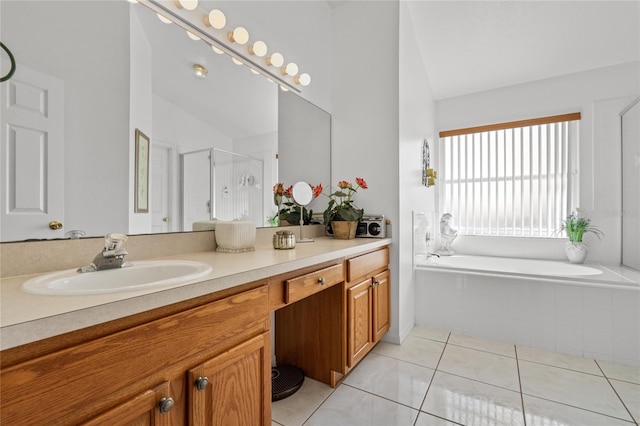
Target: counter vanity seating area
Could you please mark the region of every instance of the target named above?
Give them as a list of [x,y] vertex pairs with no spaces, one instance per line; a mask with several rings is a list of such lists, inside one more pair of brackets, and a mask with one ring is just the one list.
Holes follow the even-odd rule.
[[[3,277],[0,284],[2,304],[1,401],[1,423],[9,425],[62,424],[219,424],[266,425],[271,423],[271,381],[272,351],[278,363],[300,367],[308,378],[335,387],[383,337],[390,325],[389,239],[338,240],[319,236],[314,243],[297,245],[294,250],[274,250],[266,238],[254,251],[238,253],[198,252],[153,259],[158,263],[164,260],[199,262],[212,267],[208,273],[191,281],[159,288],[80,295],[45,295],[26,293],[20,287],[37,273]],[[8,265],[20,247],[6,245],[2,266]],[[98,271],[91,274],[108,274],[114,271]]]

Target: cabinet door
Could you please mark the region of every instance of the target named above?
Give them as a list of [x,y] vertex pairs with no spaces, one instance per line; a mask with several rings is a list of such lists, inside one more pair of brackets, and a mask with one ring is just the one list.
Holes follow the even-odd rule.
[[348,363],[349,367],[353,367],[358,361],[366,355],[373,343],[372,338],[372,280],[369,278],[347,289],[348,311]]
[[188,371],[189,388],[188,407],[190,425],[262,425],[266,426],[271,424],[271,395],[270,336],[268,332],[251,339],[219,355]]
[[390,328],[390,275],[388,270],[373,276],[373,343],[378,342]]
[[129,400],[102,414],[85,423],[82,423],[83,426],[92,426],[103,425],[116,426],[120,425],[135,426],[169,426],[177,422],[172,420],[171,413],[173,406],[173,399],[171,399],[169,382],[165,382],[153,389],[148,390],[133,397]]

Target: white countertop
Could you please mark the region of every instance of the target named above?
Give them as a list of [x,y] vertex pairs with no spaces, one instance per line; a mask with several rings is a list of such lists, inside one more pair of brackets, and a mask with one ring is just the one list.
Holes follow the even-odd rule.
[[30,294],[21,290],[21,285],[29,279],[42,274],[27,275],[0,279],[0,350],[6,349],[153,309],[223,290],[236,286],[343,257],[351,256],[388,245],[392,239],[364,239],[342,240],[320,236],[312,243],[300,243],[292,250],[275,250],[271,247],[256,247],[256,251],[241,253],[204,252],[163,258],[198,261],[209,265],[213,268],[209,274],[195,281],[170,287],[96,295],[78,296],[47,296]]

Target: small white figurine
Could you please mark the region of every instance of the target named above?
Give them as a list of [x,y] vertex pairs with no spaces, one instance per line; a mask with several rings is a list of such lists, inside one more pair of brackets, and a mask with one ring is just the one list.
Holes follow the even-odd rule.
[[457,231],[451,227],[450,222],[452,216],[449,212],[442,215],[440,222],[440,240],[441,238],[440,250],[437,252],[441,255],[445,255],[448,256],[456,253],[450,248],[451,244],[457,236]]

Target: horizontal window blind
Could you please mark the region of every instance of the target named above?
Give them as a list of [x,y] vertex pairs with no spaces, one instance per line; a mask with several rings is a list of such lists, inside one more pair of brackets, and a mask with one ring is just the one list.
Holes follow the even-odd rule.
[[444,173],[443,210],[452,214],[459,233],[473,235],[549,237],[560,236],[562,221],[568,214],[574,176],[570,172],[571,156],[576,154],[579,113],[445,132],[441,132],[441,169]]

